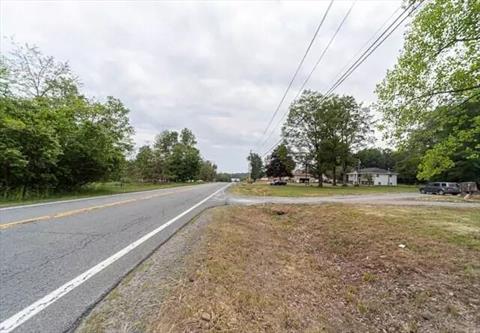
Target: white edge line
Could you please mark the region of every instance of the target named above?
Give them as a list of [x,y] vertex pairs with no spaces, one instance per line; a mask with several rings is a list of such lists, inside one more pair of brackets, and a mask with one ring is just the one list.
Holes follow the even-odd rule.
[[[132,195],[157,191],[181,189],[182,188],[188,188],[198,186],[196,185],[186,185],[182,186],[175,186],[155,189],[142,191],[136,191],[120,193],[108,195],[101,195],[89,197],[75,199],[71,199],[52,201],[42,203],[38,203],[21,205],[11,206],[0,208],[0,211],[2,211],[18,209],[34,207],[50,205],[55,204],[67,203],[81,201],[92,200],[102,198],[108,198],[112,197]],[[205,183],[208,184],[214,184],[212,183]],[[203,184],[197,184],[200,185],[205,185]]]
[[134,249],[166,228],[170,225],[207,201],[218,193],[226,189],[231,184],[227,184],[207,197],[167,222],[142,237],[106,259],[63,285],[37,301],[0,323],[0,333],[6,333],[10,332],[65,295],[113,263],[127,254]]

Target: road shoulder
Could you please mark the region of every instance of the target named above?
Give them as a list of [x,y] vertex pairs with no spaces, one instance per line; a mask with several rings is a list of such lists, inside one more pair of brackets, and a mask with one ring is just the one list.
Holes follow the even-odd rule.
[[158,249],[132,272],[125,277],[122,281],[81,320],[75,332],[141,332],[146,330],[145,326],[158,312],[160,305],[170,290],[176,286],[181,277],[186,271],[186,262],[188,255],[196,250],[205,236],[205,228],[212,218],[215,209],[209,209],[189,223]]

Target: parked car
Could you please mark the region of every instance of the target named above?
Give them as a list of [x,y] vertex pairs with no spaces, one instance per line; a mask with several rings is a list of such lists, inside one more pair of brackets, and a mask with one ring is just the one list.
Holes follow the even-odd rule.
[[283,180],[277,179],[276,179],[272,181],[271,180],[270,185],[276,186],[287,185],[287,182]]
[[457,183],[447,182],[431,182],[422,187],[420,187],[420,193],[426,194],[427,193],[443,195],[448,194],[456,195],[461,193],[460,187]]

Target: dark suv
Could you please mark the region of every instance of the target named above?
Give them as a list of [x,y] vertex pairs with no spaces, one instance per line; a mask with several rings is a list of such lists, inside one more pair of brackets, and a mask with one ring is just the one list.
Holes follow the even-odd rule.
[[457,194],[461,193],[460,187],[457,183],[447,182],[433,182],[427,184],[419,189],[421,193],[427,193],[438,194],[442,195],[447,194],[457,195]]

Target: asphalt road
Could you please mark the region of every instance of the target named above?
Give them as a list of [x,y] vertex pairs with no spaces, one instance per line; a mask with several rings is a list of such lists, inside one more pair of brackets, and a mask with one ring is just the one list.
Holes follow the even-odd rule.
[[132,269],[192,218],[207,207],[226,203],[223,189],[227,185],[216,183],[118,195],[78,200],[0,209],[0,332],[62,332],[72,330],[86,311],[93,306]]

